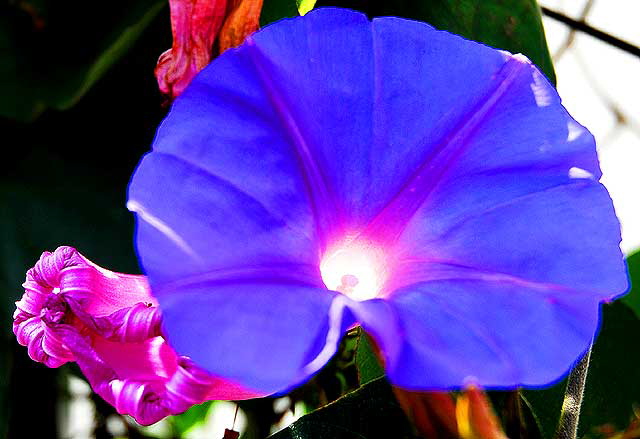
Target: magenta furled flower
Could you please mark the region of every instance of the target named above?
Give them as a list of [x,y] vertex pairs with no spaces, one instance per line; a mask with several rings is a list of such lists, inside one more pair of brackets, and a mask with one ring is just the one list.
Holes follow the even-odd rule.
[[71,247],[60,247],[53,253],[45,252],[35,266],[29,270],[24,284],[25,292],[15,311],[13,329],[19,343],[28,347],[30,357],[51,367],[58,367],[67,362],[76,361],[95,391],[121,413],[131,415],[141,424],[151,424],[171,414],[181,413],[193,405],[212,399],[242,399],[260,396],[231,382],[215,377],[201,369],[186,357],[177,355],[167,344],[162,336],[161,317],[156,301],[151,296],[145,277],[111,272],[101,268],[86,259]]
[[358,323],[374,337],[381,350],[389,378],[395,385],[409,389],[456,389],[471,381],[488,389],[546,385],[562,376],[591,343],[598,327],[600,303],[622,294],[629,284],[619,246],[620,231],[607,190],[598,182],[601,174],[592,135],[569,116],[548,80],[523,55],[511,55],[413,21],[389,17],[370,20],[360,13],[337,9],[319,9],[299,18],[281,21],[251,36],[239,49],[227,51],[199,74],[175,104],[158,131],[152,151],[143,158],[130,184],[128,207],[137,214],[137,251],[163,312],[166,337],[177,352],[190,357],[209,372],[265,392],[283,391],[309,378],[332,356],[344,329]]

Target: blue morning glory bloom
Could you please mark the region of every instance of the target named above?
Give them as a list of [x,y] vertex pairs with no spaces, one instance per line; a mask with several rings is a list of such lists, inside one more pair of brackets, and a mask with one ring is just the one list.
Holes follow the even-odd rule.
[[628,281],[619,245],[620,232],[609,195],[598,181],[601,176],[593,136],[567,114],[554,88],[525,57],[496,50],[420,23],[391,17],[368,20],[363,14],[341,9],[319,9],[299,18],[278,22],[253,35],[240,48],[226,52],[200,73],[176,102],[159,129],[151,152],[143,158],[131,181],[128,207],[137,214],[137,251],[164,314],[164,330],[174,349],[213,373],[262,392],[283,391],[307,379],[329,360],[344,330],[359,322],[375,339],[383,354],[389,379],[407,389],[456,389],[472,381],[487,388],[546,385],[562,376],[588,347],[598,328],[600,304],[625,292]]

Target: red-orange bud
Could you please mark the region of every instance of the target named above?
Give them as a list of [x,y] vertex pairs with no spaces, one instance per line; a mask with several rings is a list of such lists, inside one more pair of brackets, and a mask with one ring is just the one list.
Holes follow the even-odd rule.
[[218,46],[220,54],[228,49],[235,47],[241,44],[247,36],[256,31],[259,27],[259,21],[263,0],[235,0],[235,6],[225,21],[219,36]]
[[173,100],[183,92],[195,75],[209,63],[216,53],[221,53],[227,49],[241,44],[248,35],[258,29],[262,0],[170,0],[170,6],[173,41],[172,48],[162,54],[159,59],[155,71],[160,90],[169,100]]

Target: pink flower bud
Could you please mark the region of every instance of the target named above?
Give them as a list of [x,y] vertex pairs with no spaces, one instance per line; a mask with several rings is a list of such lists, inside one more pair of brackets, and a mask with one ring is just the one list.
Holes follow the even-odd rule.
[[144,276],[116,273],[101,268],[86,259],[71,247],[60,247],[54,253],[45,252],[35,266],[29,270],[24,284],[25,294],[16,304],[13,329],[19,343],[28,347],[29,357],[50,367],[57,367],[69,361],[76,361],[94,390],[121,413],[133,416],[139,423],[147,425],[156,422],[166,416],[183,412],[193,405],[212,399],[243,399],[260,396],[235,384],[211,375],[199,367],[188,358],[179,356],[169,347],[161,332],[162,316]]

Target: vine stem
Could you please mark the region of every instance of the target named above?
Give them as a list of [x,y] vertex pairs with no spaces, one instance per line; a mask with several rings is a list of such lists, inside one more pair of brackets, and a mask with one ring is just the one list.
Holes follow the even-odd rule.
[[569,375],[566,390],[559,421],[555,436],[555,439],[576,439],[578,430],[579,419],[589,365],[592,347],[591,346]]

